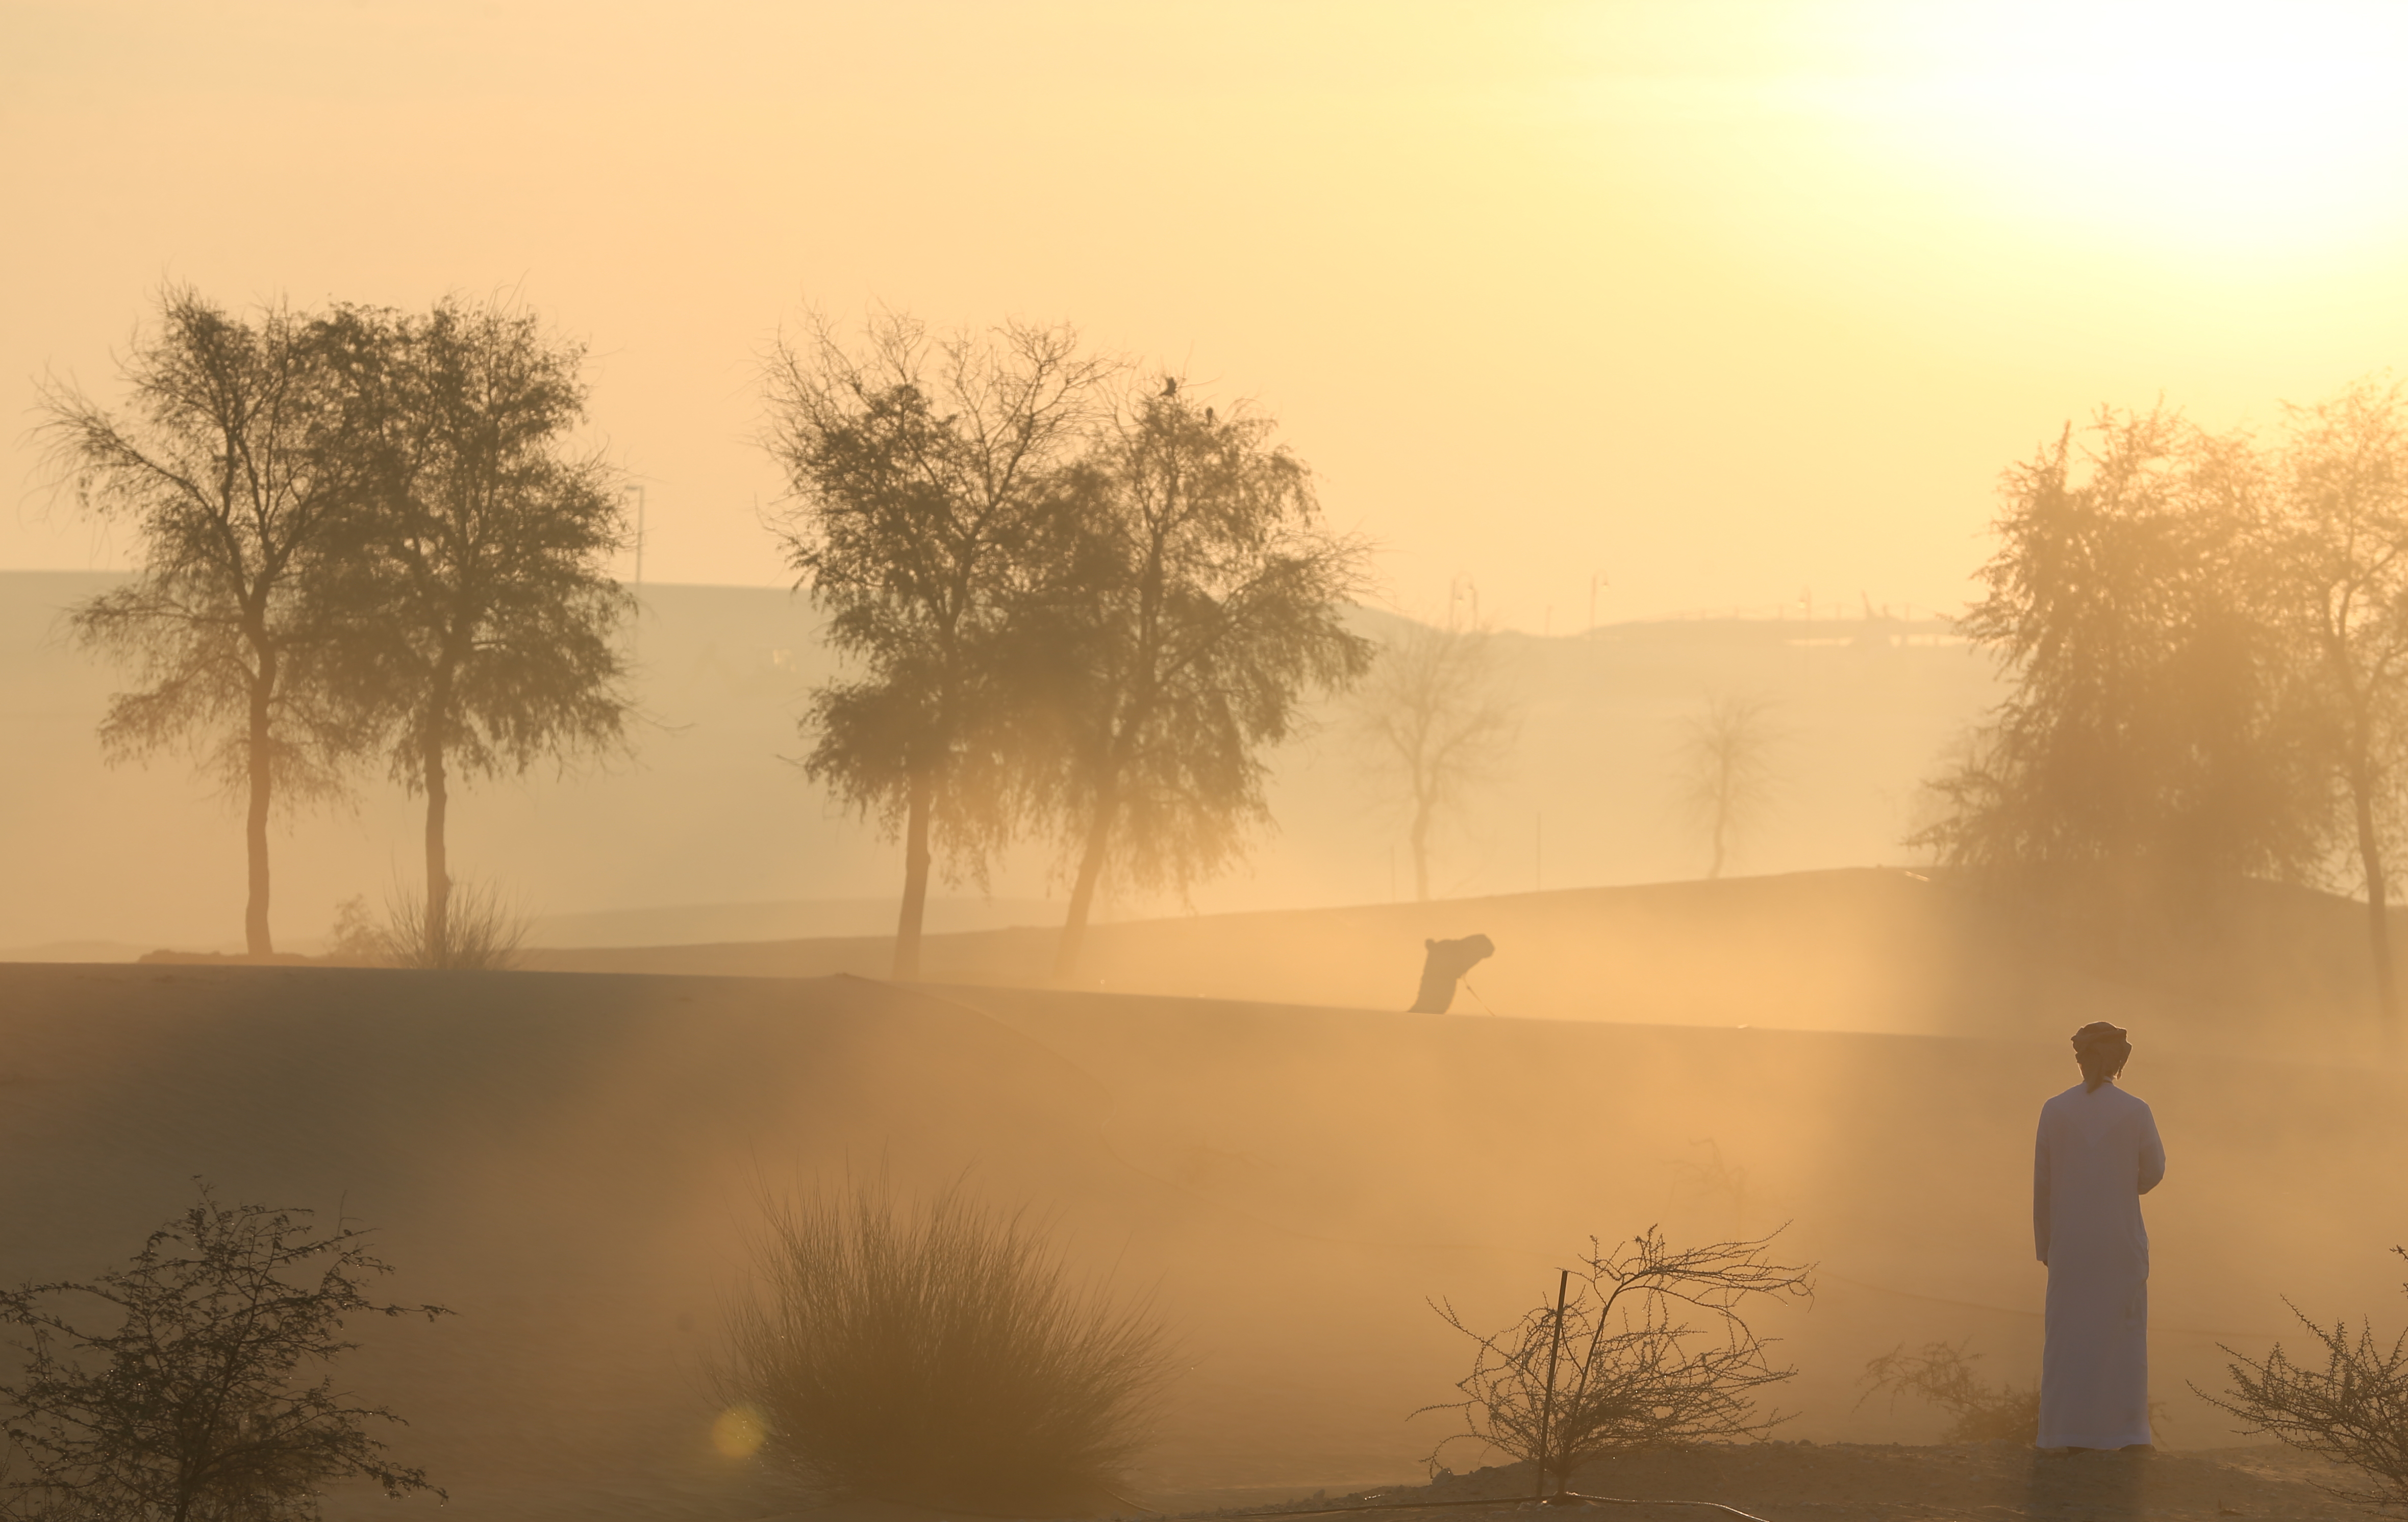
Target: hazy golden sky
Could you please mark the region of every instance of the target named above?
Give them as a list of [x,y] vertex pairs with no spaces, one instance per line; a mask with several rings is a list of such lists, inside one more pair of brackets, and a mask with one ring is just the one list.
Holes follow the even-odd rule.
[[[648,580],[776,583],[782,570],[755,517],[780,483],[755,448],[757,353],[806,301],[845,314],[876,300],[943,321],[1070,318],[1098,345],[1149,355],[1271,409],[1318,472],[1331,517],[1377,538],[1388,602],[1437,614],[1456,576],[1475,579],[1485,617],[1528,630],[1578,628],[1601,572],[1600,619],[1798,600],[1959,605],[2001,465],[2092,404],[2169,398],[2212,424],[2256,420],[2408,357],[2408,7],[2298,4],[1795,4],[1011,3],[810,5],[414,3],[0,4],[0,379],[25,407],[45,368],[108,389],[111,356],[164,279],[221,296],[422,304],[446,292],[516,292],[595,350],[594,417],[611,456],[649,484]],[[0,441],[0,569],[115,563],[123,550],[30,491],[32,458],[14,427]]]

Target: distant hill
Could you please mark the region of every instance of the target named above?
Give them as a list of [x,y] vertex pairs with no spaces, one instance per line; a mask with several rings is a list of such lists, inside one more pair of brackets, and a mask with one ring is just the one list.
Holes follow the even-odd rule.
[[[1760,873],[1899,861],[1916,786],[1941,750],[1998,696],[1990,667],[1930,620],[1699,619],[1604,626],[1589,636],[1498,636],[1525,718],[1512,763],[1438,843],[1433,884],[1447,898],[1695,876],[1708,861],[1703,836],[1679,805],[1678,752],[1685,721],[1719,692],[1767,698],[1782,739],[1773,812],[1741,842],[1734,870]],[[808,690],[833,670],[807,603],[777,589],[650,586],[632,642],[645,714],[632,756],[561,776],[548,770],[453,793],[453,871],[494,880],[561,944],[719,940],[841,932],[841,924],[776,917],[795,903],[895,900],[899,852],[800,776],[795,723]],[[60,641],[62,610],[117,578],[98,573],[10,573],[0,584],[0,833],[24,869],[0,878],[0,948],[68,941],[224,950],[237,945],[244,877],[238,818],[179,758],[105,769],[93,733],[117,676]],[[1344,709],[1332,709],[1273,760],[1276,828],[1236,873],[1196,888],[1194,908],[1213,912],[1384,902],[1412,892],[1398,812],[1363,768]],[[377,901],[417,882],[419,815],[398,787],[370,775],[353,804],[283,820],[275,842],[274,923],[280,949],[310,950],[351,895]],[[965,904],[946,925],[1045,923],[1058,917],[1059,887],[1040,845],[996,864],[990,905],[968,884],[944,889]],[[1179,902],[1120,897],[1107,910],[1123,917],[1181,912]],[[1357,624],[1373,634],[1398,627],[1395,616],[1364,609]]]
[[[1156,918],[1103,925],[1092,931],[1075,987],[1095,990],[1400,1010],[1412,1002],[1426,939],[1487,933],[1498,952],[1470,974],[1455,1010],[1542,1018],[1879,1032],[2057,1042],[2095,1017],[2133,1028],[2139,1042],[2195,1049],[2315,1050],[2328,1060],[2377,1058],[2363,904],[2327,894],[2244,881],[2213,887],[2172,915],[2140,914],[2082,895],[2026,903],[1933,870],[1856,869],[1717,881],[1561,890],[1440,902]],[[549,970],[752,976],[884,975],[892,966],[890,934],[739,944],[534,951],[528,964]],[[931,983],[1038,988],[1048,984],[1057,935],[1049,927],[933,934],[923,944],[923,973]],[[2408,916],[2394,932],[2408,949]]]
[[[526,943],[540,948],[575,948],[675,946],[715,942],[836,937],[893,936],[898,913],[896,902],[885,897],[632,908],[543,916],[529,921]],[[1059,917],[1059,906],[1041,900],[932,896],[924,907],[924,927],[932,932],[955,932],[1048,923]]]

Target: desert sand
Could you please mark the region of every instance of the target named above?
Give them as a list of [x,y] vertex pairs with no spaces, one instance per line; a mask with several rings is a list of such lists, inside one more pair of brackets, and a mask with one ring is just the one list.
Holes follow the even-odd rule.
[[[1534,1301],[1578,1245],[1661,1223],[1677,1237],[1784,1231],[1784,1249],[1820,1267],[1813,1305],[1763,1317],[1800,1373],[1784,1398],[1788,1441],[1929,1444],[1942,1426],[1936,1413],[1859,1401],[1863,1362],[1901,1342],[1967,1339],[1995,1374],[2028,1382],[2037,1371],[2042,1277],[2028,1241],[2029,1128],[2040,1101],[2071,1080],[2060,1040],[1592,1022],[1025,989],[886,985],[869,979],[56,964],[0,966],[0,1098],[9,1165],[0,1173],[0,1278],[84,1273],[123,1257],[206,1176],[225,1198],[309,1206],[373,1224],[398,1299],[448,1303],[456,1318],[369,1326],[348,1381],[411,1419],[392,1440],[471,1516],[761,1517],[795,1501],[710,1446],[705,1372],[721,1307],[744,1278],[744,1241],[764,1189],[879,1165],[908,1184],[955,1178],[1049,1218],[1082,1265],[1154,1301],[1180,1333],[1183,1366],[1133,1498],[1168,1510],[1419,1482],[1451,1419],[1412,1411],[1448,1398],[1467,1351],[1426,1305],[1434,1296],[1500,1325]],[[2172,1166],[2147,1210],[2156,1248],[2153,1378],[2167,1450],[2217,1450],[2243,1441],[2186,1387],[2221,1383],[2220,1342],[2257,1354],[2291,1329],[2281,1296],[2321,1315],[2401,1318],[2393,1243],[2408,1239],[2398,1115],[2408,1076],[2352,1065],[2313,1040],[2244,1051],[2148,1039],[2127,1081],[2157,1110]],[[1461,1444],[1441,1458],[1458,1472],[1492,1461]]]

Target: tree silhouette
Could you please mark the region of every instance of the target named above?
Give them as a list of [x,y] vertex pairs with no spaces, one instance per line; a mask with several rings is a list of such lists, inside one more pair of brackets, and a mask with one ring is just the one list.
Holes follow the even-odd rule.
[[[379,1483],[392,1498],[432,1487],[422,1471],[392,1464],[366,1423],[401,1420],[387,1408],[360,1405],[326,1373],[309,1385],[295,1376],[308,1366],[324,1367],[358,1345],[338,1336],[348,1316],[443,1316],[443,1306],[375,1303],[365,1295],[366,1280],[391,1269],[366,1252],[360,1230],[312,1230],[306,1212],[216,1204],[205,1186],[196,1205],[155,1231],[125,1268],[106,1271],[92,1280],[28,1284],[0,1294],[0,1320],[29,1334],[14,1383],[0,1387],[6,1435],[31,1468],[26,1478],[0,1473],[0,1488],[12,1493],[11,1515],[309,1522],[319,1515],[317,1488],[329,1480],[358,1476]],[[107,1332],[79,1327],[61,1302],[96,1300],[118,1323]]]
[[84,601],[70,617],[78,641],[132,666],[136,686],[112,697],[100,734],[111,760],[136,758],[180,741],[244,807],[248,874],[244,938],[251,955],[271,954],[268,822],[273,805],[337,791],[341,760],[363,740],[356,712],[341,702],[327,662],[332,634],[308,587],[327,567],[327,540],[355,499],[357,451],[344,436],[350,420],[329,387],[323,326],[278,304],[239,319],[184,287],[162,294],[156,328],[140,334],[120,366],[130,402],[122,414],[109,411],[65,382],[43,388],[40,428],[51,465],[85,509],[133,528],[141,560],[133,580]]
[[1342,608],[1361,585],[1364,547],[1321,528],[1306,466],[1273,439],[1274,423],[1240,406],[1225,417],[1170,379],[1125,409],[1091,463],[1087,550],[1068,565],[1077,617],[1054,715],[1066,727],[1068,757],[1050,797],[1074,875],[1054,970],[1057,979],[1074,972],[1096,890],[1109,863],[1140,885],[1184,887],[1236,854],[1246,828],[1267,819],[1260,750],[1292,733],[1305,691],[1345,690],[1369,666],[1370,642],[1343,629]]
[[1383,645],[1357,696],[1357,724],[1369,747],[1369,765],[1400,788],[1405,805],[1417,902],[1429,899],[1429,840],[1436,823],[1496,774],[1519,729],[1519,708],[1503,688],[1493,636],[1484,631],[1457,632],[1414,623]]
[[800,582],[827,615],[830,644],[867,669],[859,678],[828,682],[815,691],[803,732],[813,740],[804,769],[905,844],[905,878],[893,970],[899,979],[917,976],[922,922],[933,860],[941,851],[950,869],[982,876],[989,853],[1008,835],[1024,790],[1017,767],[1025,753],[1004,737],[1022,719],[1008,674],[1018,603],[1074,540],[1076,464],[1111,364],[1080,353],[1073,330],[1023,325],[935,335],[908,317],[887,313],[867,323],[857,348],[849,348],[824,320],[814,318],[800,339],[781,339],[770,363],[771,450],[787,473],[791,499],[776,525]]
[[500,774],[620,743],[630,704],[614,633],[634,605],[606,569],[624,536],[621,502],[603,463],[566,453],[567,437],[585,416],[580,347],[548,336],[534,314],[446,300],[423,317],[347,308],[330,323],[338,363],[357,412],[377,421],[370,487],[324,594],[350,632],[344,646],[347,682],[382,725],[395,778],[424,798],[425,909],[414,921],[417,965],[453,963],[447,821],[452,780]]
[[2315,870],[2324,857],[2326,797],[2317,730],[2280,616],[2279,562],[2267,553],[2253,458],[2238,441],[2208,438],[2165,411],[2136,414],[2102,410],[2077,451],[2071,431],[2004,477],[2000,549],[1981,574],[1987,592],[1961,626],[2003,660],[2014,689],[1963,759],[1933,784],[1946,816],[1914,838],[1956,865],[2102,869],[2131,882],[2172,883],[2225,872],[2292,877]]
[[2323,723],[2366,898],[2376,997],[2388,1039],[2398,1040],[2398,1003],[2388,922],[2387,837],[2397,830],[2403,742],[2408,744],[2408,422],[2399,382],[2363,380],[2322,405],[2291,408],[2287,436],[2272,467],[2278,507],[2273,524],[2283,602],[2300,637]]
[[1703,713],[1690,720],[1682,748],[1686,803],[1709,834],[1712,855],[1707,878],[1718,879],[1740,834],[1756,819],[1770,802],[1776,778],[1773,762],[1781,738],[1769,718],[1770,703],[1765,700],[1725,695],[1710,698]]

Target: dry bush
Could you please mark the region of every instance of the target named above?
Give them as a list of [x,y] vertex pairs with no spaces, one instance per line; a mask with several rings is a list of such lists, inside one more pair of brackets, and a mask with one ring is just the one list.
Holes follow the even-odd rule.
[[[366,1231],[341,1225],[323,1232],[308,1224],[308,1211],[219,1205],[204,1184],[196,1205],[153,1232],[127,1264],[85,1280],[29,1284],[0,1293],[0,1323],[25,1333],[14,1383],[0,1387],[0,1428],[27,1473],[17,1479],[0,1453],[0,1515],[60,1519],[212,1518],[264,1522],[315,1522],[324,1484],[352,1476],[376,1481],[391,1498],[435,1488],[421,1470],[392,1463],[368,1424],[402,1420],[386,1407],[365,1405],[336,1383],[329,1366],[359,1344],[340,1335],[349,1318],[448,1316],[443,1306],[378,1303],[366,1294],[370,1280],[392,1270],[365,1249]],[[97,1323],[73,1309],[90,1303]]]
[[1562,1491],[1578,1467],[1593,1459],[1650,1448],[1761,1438],[1784,1417],[1756,1411],[1756,1392],[1794,1376],[1795,1369],[1773,1367],[1740,1309],[1755,1299],[1810,1297],[1810,1268],[1772,1262],[1768,1253],[1773,1236],[1675,1249],[1653,1228],[1607,1250],[1596,1243],[1557,1287],[1562,1305],[1541,1304],[1499,1333],[1481,1333],[1465,1325],[1450,1303],[1434,1303],[1441,1318],[1477,1344],[1472,1372],[1456,1385],[1466,1399],[1422,1409],[1462,1411],[1467,1430],[1441,1442],[1429,1457],[1433,1468],[1448,1444],[1469,1439],[1537,1465],[1541,1490],[1550,1477]]
[[409,968],[474,971],[507,970],[518,964],[518,952],[530,928],[530,917],[488,884],[465,880],[452,883],[447,898],[444,931],[438,945],[430,937],[424,897],[401,890],[388,899],[385,924],[378,934],[379,959],[392,965]]
[[760,1456],[824,1496],[870,1498],[1009,1515],[1056,1515],[1095,1506],[1143,1444],[1169,1366],[1166,1331],[1145,1299],[1123,1304],[1097,1285],[1076,1283],[1044,1232],[1021,1212],[1005,1213],[973,1201],[960,1181],[923,1200],[902,1200],[882,1175],[773,1203],[754,1251],[757,1288],[729,1310],[726,1350],[713,1374],[722,1403],[758,1423]]
[[2354,1469],[2371,1483],[2364,1488],[2325,1487],[2344,1499],[2383,1507],[2408,1507],[2408,1332],[2397,1337],[2387,1350],[2373,1338],[2371,1323],[2361,1323],[2353,1338],[2348,1323],[2338,1320],[2328,1330],[2291,1305],[2292,1311],[2323,1348],[2323,1369],[2292,1363],[2278,1343],[2261,1360],[2253,1360],[2226,1346],[2233,1387],[2217,1394],[2191,1387],[2210,1403],[2247,1423],[2244,1431],[2269,1433],[2286,1444]]
[[1870,1387],[1863,1399],[1886,1392],[1894,1408],[1899,1398],[1911,1395],[1941,1408],[1954,1417],[1942,1441],[1954,1444],[2001,1440],[2031,1444],[2037,1441],[2040,1393],[2038,1387],[2002,1383],[1995,1387],[1981,1378],[1973,1367],[1983,1355],[1967,1353],[1967,1344],[1933,1342],[1910,1354],[1903,1345],[1867,1362],[1862,1381]]

